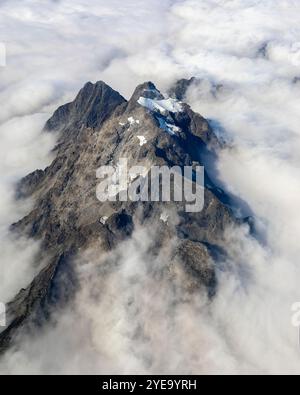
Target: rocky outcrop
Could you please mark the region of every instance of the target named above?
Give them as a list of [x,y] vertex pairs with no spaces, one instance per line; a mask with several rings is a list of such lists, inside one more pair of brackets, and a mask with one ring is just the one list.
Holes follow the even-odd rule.
[[68,129],[76,134],[82,127],[98,128],[112,113],[119,105],[127,101],[117,92],[103,82],[98,82],[95,84],[88,82],[80,91],[75,100],[71,103],[61,106],[48,121],[45,126],[45,130],[52,131],[61,131],[66,132]]

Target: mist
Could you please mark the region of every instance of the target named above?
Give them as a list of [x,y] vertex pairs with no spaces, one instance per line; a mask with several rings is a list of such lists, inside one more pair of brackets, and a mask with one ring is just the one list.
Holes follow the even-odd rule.
[[[299,236],[300,228],[299,192],[300,138],[299,122],[300,72],[300,49],[299,2],[292,0],[227,0],[137,1],[67,0],[43,2],[13,0],[0,3],[0,41],[6,45],[7,65],[0,68],[0,119],[1,153],[0,198],[1,257],[0,300],[7,302],[34,277],[36,270],[32,264],[39,245],[29,240],[15,240],[7,232],[9,225],[27,213],[33,202],[15,202],[13,190],[18,179],[35,169],[45,167],[51,160],[51,150],[55,143],[55,137],[40,133],[44,123],[59,105],[71,100],[86,81],[104,80],[126,97],[130,96],[136,85],[151,79],[163,92],[178,78],[197,77],[202,81],[188,91],[187,100],[194,110],[210,120],[216,131],[228,143],[218,159],[216,177],[224,188],[247,203],[250,212],[255,218],[258,234],[257,239],[250,235],[248,228],[228,229],[226,237],[229,248],[229,257],[218,272],[219,290],[212,303],[201,292],[181,302],[186,295],[179,287],[173,287],[164,277],[157,283],[155,275],[165,264],[164,257],[158,257],[153,270],[149,272],[147,249],[152,237],[138,233],[112,256],[102,258],[116,263],[113,271],[101,273],[103,262],[93,256],[78,257],[78,268],[82,287],[70,309],[58,312],[52,322],[34,340],[26,335],[0,362],[0,371],[12,373],[238,373],[298,373],[300,365],[297,329],[291,325],[291,305],[300,300]],[[95,297],[94,292],[102,285],[102,294]]]

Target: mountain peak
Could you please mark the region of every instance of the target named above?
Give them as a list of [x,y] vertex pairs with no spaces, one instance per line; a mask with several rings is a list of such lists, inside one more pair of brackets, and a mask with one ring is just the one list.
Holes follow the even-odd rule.
[[96,92],[105,91],[114,91],[112,88],[103,81],[98,81],[95,83],[90,82],[92,81],[88,81],[82,88],[77,96],[77,99],[80,95],[84,94],[89,95],[93,92],[98,91]]
[[144,83],[137,86],[129,102],[129,109],[132,110],[137,104],[138,100],[142,97],[149,99],[163,100],[165,98],[164,97],[161,93],[156,87],[154,83],[150,81]]
[[[170,273],[168,281],[176,278],[180,285],[190,290],[202,287],[211,295],[216,291],[214,258],[223,247],[222,241],[224,228],[236,222],[231,210],[219,199],[219,191],[206,175],[206,185],[203,189],[205,196],[203,210],[198,212],[186,212],[185,202],[172,199],[168,202],[153,199],[132,201],[128,199],[117,199],[98,200],[97,191],[98,186],[97,169],[117,166],[121,159],[126,159],[129,168],[141,167],[150,173],[152,166],[183,168],[203,165],[209,146],[217,139],[205,119],[174,99],[165,99],[152,82],[147,82],[138,86],[129,102],[102,81],[95,84],[88,82],[81,90],[74,101],[59,108],[47,123],[46,130],[61,130],[61,139],[55,151],[56,156],[51,165],[44,170],[36,171],[21,181],[19,185],[19,196],[34,198],[34,209],[12,227],[14,231],[41,241],[41,250],[36,261],[47,263],[26,290],[21,290],[11,302],[8,313],[10,325],[0,336],[0,352],[6,349],[20,327],[36,317],[48,317],[51,311],[69,302],[73,297],[77,282],[74,257],[92,249],[97,257],[114,250],[137,229],[155,229],[153,248],[149,249],[149,256],[154,258],[168,250],[170,255],[165,257],[163,273]],[[132,190],[136,182],[129,177],[125,189]],[[178,248],[169,248],[173,243],[176,239]],[[134,193],[141,193],[139,185]]]
[[94,84],[91,82],[86,83],[80,91],[73,102],[72,102],[60,107],[49,120],[46,124],[45,129],[49,131],[57,130],[61,131],[72,128],[78,128],[83,125],[86,127],[97,128],[107,119],[118,106],[126,101],[122,96],[103,81],[99,81]]
[[175,82],[175,84],[170,88],[168,92],[169,96],[178,100],[183,101],[185,98],[188,90],[192,85],[197,84],[201,81],[197,77],[193,77],[189,79],[181,79]]

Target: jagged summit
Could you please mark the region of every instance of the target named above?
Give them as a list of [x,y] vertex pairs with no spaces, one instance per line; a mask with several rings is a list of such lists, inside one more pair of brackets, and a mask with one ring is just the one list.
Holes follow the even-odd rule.
[[133,94],[130,100],[130,101],[134,102],[133,101],[137,102],[140,97],[145,97],[151,99],[155,99],[160,100],[164,99],[164,97],[159,90],[158,90],[153,82],[145,82],[145,83],[138,85]]
[[50,166],[29,175],[19,183],[20,196],[32,197],[35,205],[28,215],[12,226],[12,230],[21,235],[26,235],[41,242],[41,252],[36,262],[43,262],[40,272],[28,287],[17,295],[9,307],[9,327],[0,334],[0,351],[8,346],[18,330],[26,323],[45,323],[50,312],[58,306],[69,303],[76,291],[76,274],[73,261],[77,254],[91,249],[99,256],[115,249],[124,240],[130,237],[137,228],[156,230],[153,242],[147,254],[154,257],[163,249],[175,243],[176,247],[167,249],[164,274],[170,282],[176,279],[184,289],[190,292],[197,288],[205,288],[211,297],[216,289],[215,260],[219,253],[225,249],[222,236],[226,226],[236,223],[232,211],[222,203],[212,182],[206,182],[204,210],[197,213],[187,213],[181,202],[121,202],[100,202],[96,196],[97,184],[96,171],[100,166],[116,165],[121,158],[127,158],[129,167],[140,165],[148,169],[152,166],[188,166],[203,164],[204,152],[219,147],[218,141],[207,121],[188,106],[174,98],[165,98],[151,81],[137,87],[132,97],[128,102],[118,93],[103,82],[85,84],[73,102],[59,108],[45,125],[46,132],[55,130],[59,131],[59,143],[56,149],[56,157]]
[[111,115],[115,108],[126,101],[121,95],[105,83],[101,80],[93,85],[90,81],[81,89],[74,101],[60,107],[49,120],[45,125],[45,129],[50,131],[55,130],[59,130],[62,126],[65,128],[69,127],[78,128],[82,126],[94,128],[100,127],[101,124]]
[[181,101],[185,99],[188,89],[193,85],[197,85],[200,81],[197,77],[193,77],[189,79],[181,79],[176,82],[169,90],[168,92],[169,96]]
[[[190,127],[195,135],[202,138],[204,143],[215,147],[219,144],[213,132],[205,119],[191,110],[188,105],[179,103],[179,98],[183,99],[189,86],[197,80],[193,78],[189,80],[180,80],[170,90],[167,98],[159,91],[153,82],[146,82],[137,86],[132,96],[128,101],[104,82],[100,81],[95,83],[88,82],[80,91],[73,102],[69,103],[58,108],[53,115],[48,121],[45,126],[45,131],[58,131],[62,133],[62,137],[60,142],[68,142],[71,138],[75,138],[81,131],[87,128],[99,129],[105,121],[115,114],[123,113],[130,114],[133,112],[138,111],[143,107],[153,113],[154,117],[161,128],[172,133],[172,127],[179,131],[178,127],[174,124],[190,123]],[[170,130],[167,125],[172,125]],[[200,130],[197,129],[200,124]]]

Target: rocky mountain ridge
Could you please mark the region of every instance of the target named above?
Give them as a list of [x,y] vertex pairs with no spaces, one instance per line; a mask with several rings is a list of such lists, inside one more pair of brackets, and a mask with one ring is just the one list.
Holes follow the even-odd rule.
[[176,245],[166,257],[166,274],[171,280],[180,274],[180,281],[187,293],[199,288],[205,288],[211,298],[216,290],[215,264],[219,256],[226,253],[223,237],[224,229],[238,223],[231,210],[226,204],[226,195],[216,187],[206,173],[204,209],[199,213],[186,213],[181,202],[99,202],[96,196],[97,180],[96,171],[99,167],[116,164],[120,158],[128,158],[129,166],[142,165],[148,168],[152,166],[183,166],[203,165],[207,152],[218,151],[220,143],[206,120],[181,101],[184,97],[186,90],[194,80],[178,82],[170,92],[171,97],[164,97],[151,81],[137,87],[129,102],[103,82],[87,83],[72,102],[59,108],[45,125],[44,133],[58,133],[58,142],[54,151],[56,156],[51,165],[44,170],[37,170],[23,179],[18,186],[18,198],[31,198],[35,203],[32,211],[17,223],[12,225],[12,231],[41,241],[41,250],[36,262],[41,271],[28,287],[22,290],[8,306],[9,325],[0,335],[0,350],[4,351],[24,325],[40,325],[47,322],[53,308],[70,304],[78,286],[76,273],[73,262],[78,253],[91,248],[101,254],[113,250],[123,241],[131,237],[137,228],[157,229],[149,254],[154,256],[172,240],[176,239]]

